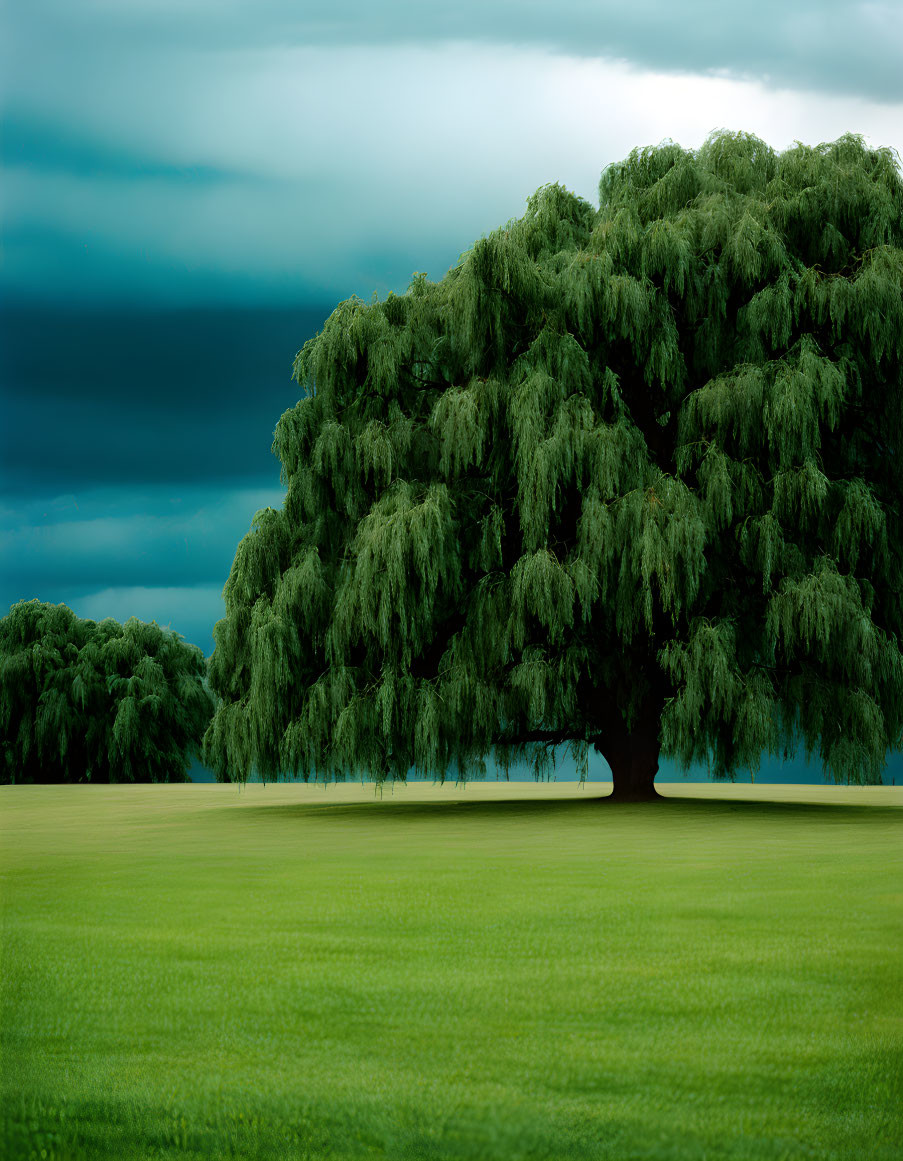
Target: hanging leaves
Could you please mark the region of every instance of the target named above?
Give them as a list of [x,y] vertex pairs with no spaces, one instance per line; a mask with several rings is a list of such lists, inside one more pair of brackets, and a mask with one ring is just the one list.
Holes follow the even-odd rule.
[[34,600],[18,602],[0,622],[0,735],[3,757],[0,779],[6,783],[51,782],[185,781],[190,761],[213,714],[213,701],[206,683],[206,664],[201,650],[184,642],[177,633],[132,619],[123,625],[109,619],[97,623],[79,618],[64,605],[50,605]]
[[897,645],[903,614],[899,458],[903,437],[903,186],[897,156],[854,137],[777,153],[751,134],[718,131],[694,152],[670,142],[635,150],[600,177],[598,210],[557,184],[536,191],[522,216],[479,239],[437,283],[416,272],[406,295],[342,302],[294,361],[302,398],[276,425],[274,444],[288,491],[284,509],[260,513],[236,552],[209,676],[220,703],[205,742],[221,776],[403,777],[412,766],[440,777],[482,770],[484,757],[529,761],[543,774],[557,745],[570,744],[585,769],[586,746],[641,727],[681,762],[704,760],[721,776],[797,744],[817,748],[836,777],[874,778],[885,747],[902,741],[903,682]]

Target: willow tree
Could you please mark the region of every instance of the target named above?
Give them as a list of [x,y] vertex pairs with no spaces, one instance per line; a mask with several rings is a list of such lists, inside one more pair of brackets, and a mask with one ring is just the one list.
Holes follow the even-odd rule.
[[695,152],[670,143],[636,151],[601,174],[599,210],[555,184],[538,190],[522,217],[480,239],[438,283],[416,273],[405,295],[342,302],[294,362],[302,399],[278,421],[274,443],[288,491],[282,510],[261,510],[239,547],[225,590],[226,616],[217,626],[209,682],[220,700],[204,746],[220,777],[403,777],[413,768],[444,780],[530,757],[539,773],[560,746],[584,769],[592,745],[613,770],[615,798],[651,797],[660,755],[708,765],[715,777],[758,766],[762,753],[817,752],[837,780],[875,782],[903,727],[900,473],[903,384],[903,183],[894,152],[867,148],[859,137],[777,153],[752,135],[718,132]]
[[0,622],[0,741],[2,745],[2,782],[136,782],[185,781],[192,754],[199,752],[201,739],[213,713],[213,700],[206,684],[206,662],[202,651],[167,629],[132,618],[123,625],[110,618],[99,622],[80,619],[66,605],[52,605],[33,600],[17,602]]

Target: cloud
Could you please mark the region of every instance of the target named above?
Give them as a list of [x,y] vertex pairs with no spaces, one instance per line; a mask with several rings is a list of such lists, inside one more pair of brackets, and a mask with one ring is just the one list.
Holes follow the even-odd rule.
[[275,301],[336,302],[353,294],[403,292],[416,268],[438,280],[476,238],[523,211],[527,197],[541,184],[558,180],[595,204],[600,170],[635,146],[671,137],[693,148],[716,126],[754,131],[777,148],[861,131],[876,144],[900,147],[903,109],[858,98],[817,95],[718,76],[641,72],[626,62],[556,55],[548,46],[428,42],[366,46],[294,46],[192,49],[149,39],[95,62],[94,47],[61,61],[45,85],[18,88],[8,114],[16,131],[5,177],[7,250],[2,277],[10,295],[186,301]]
[[903,13],[899,4],[884,0],[762,0],[754,5],[727,5],[709,0],[559,0],[460,0],[454,5],[423,4],[421,0],[392,0],[376,5],[368,0],[262,0],[254,5],[239,0],[186,0],[177,4],[146,0],[84,0],[75,8],[64,0],[34,0],[16,13],[16,31],[46,69],[63,45],[93,59],[123,52],[168,55],[177,67],[183,54],[208,55],[242,49],[423,45],[462,41],[492,46],[540,47],[572,57],[622,59],[648,71],[728,75],[765,80],[779,87],[858,95],[885,102],[903,101],[903,75],[898,64],[903,38]]
[[115,145],[82,132],[77,126],[13,114],[4,118],[2,144],[3,165],[11,170],[26,169],[31,172],[54,173],[72,178],[111,178],[129,181],[142,180],[178,181],[205,184],[219,184],[237,179],[247,180],[249,175],[201,165],[179,165],[149,155],[129,143]]
[[0,426],[0,481],[13,493],[82,491],[111,480],[202,484],[219,481],[232,488],[257,483],[278,484],[280,466],[270,450],[279,416],[299,399],[300,389],[290,376],[296,350],[321,327],[332,307],[234,310],[95,310],[8,307],[3,314],[0,364],[5,422]]
[[[69,604],[91,592],[208,589],[220,593],[227,578],[239,540],[248,532],[255,512],[264,507],[280,507],[285,494],[281,488],[220,490],[208,487],[188,488],[174,495],[166,486],[142,489],[99,489],[77,494],[37,497],[18,506],[0,509],[0,558],[5,562],[0,589],[0,608],[4,612],[18,600],[36,599]],[[134,615],[147,620],[135,607]]]
[[198,645],[208,656],[213,650],[212,626],[225,615],[225,606],[221,593],[221,586],[166,586],[156,587],[135,586],[131,587],[110,587],[99,591],[70,596],[65,602],[79,617],[96,621],[111,617],[122,623],[134,616],[145,622],[154,621],[179,633],[189,642]]

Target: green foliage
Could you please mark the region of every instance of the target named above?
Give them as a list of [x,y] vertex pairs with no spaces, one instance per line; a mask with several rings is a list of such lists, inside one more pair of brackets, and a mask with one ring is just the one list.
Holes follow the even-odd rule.
[[599,210],[555,184],[528,200],[525,215],[480,239],[438,283],[416,273],[406,295],[342,302],[294,362],[303,398],[278,421],[274,443],[288,491],[282,510],[261,512],[236,553],[209,675],[220,705],[206,738],[206,754],[222,776],[403,777],[412,766],[438,777],[474,773],[491,753],[502,765],[527,756],[541,772],[553,747],[568,742],[579,759],[593,743],[614,763],[640,737],[683,762],[709,761],[718,776],[758,764],[762,751],[820,750],[834,778],[872,781],[903,731],[900,487],[897,460],[903,437],[903,180],[893,151],[867,148],[859,137],[777,153],[751,135],[721,131],[694,152],[669,143],[636,151],[601,175]]
[[183,641],[178,634],[132,618],[123,625],[109,618],[97,623],[79,618],[66,606],[31,601],[19,601],[0,622],[0,736],[3,758],[0,780],[5,783],[42,782],[138,782],[185,781],[190,761],[213,714],[213,700],[206,684],[206,662],[200,649]]

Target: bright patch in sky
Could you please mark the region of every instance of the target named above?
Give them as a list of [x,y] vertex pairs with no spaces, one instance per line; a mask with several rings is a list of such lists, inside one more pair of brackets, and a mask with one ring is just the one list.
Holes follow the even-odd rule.
[[[25,121],[34,132],[58,110],[70,128],[64,164],[53,165],[53,143],[45,133],[40,158],[24,156],[6,174],[7,219],[11,240],[5,281],[38,294],[51,276],[58,291],[77,278],[80,294],[143,295],[171,300],[293,299],[316,302],[404,290],[416,268],[438,279],[478,237],[524,211],[526,199],[539,185],[558,181],[596,205],[599,172],[635,147],[669,138],[696,148],[714,128],[744,129],[782,150],[797,140],[814,143],[859,131],[873,144],[903,148],[903,107],[855,97],[768,87],[763,81],[642,70],[624,61],[567,56],[536,46],[513,47],[453,41],[436,45],[342,46],[140,53],[108,61],[101,82],[76,86],[63,105],[54,90],[31,94]],[[79,150],[94,160],[79,167]]]

